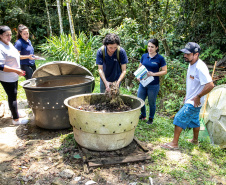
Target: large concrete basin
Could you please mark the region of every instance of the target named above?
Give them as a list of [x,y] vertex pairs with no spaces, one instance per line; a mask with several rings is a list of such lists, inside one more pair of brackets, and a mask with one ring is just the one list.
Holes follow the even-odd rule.
[[105,102],[105,94],[84,94],[70,97],[65,99],[64,103],[68,108],[69,119],[70,123],[73,127],[74,137],[77,143],[82,146],[89,149],[99,151],[107,151],[116,150],[124,147],[128,145],[132,142],[134,136],[134,132],[139,120],[140,109],[144,105],[144,101],[134,96],[122,95],[120,96],[125,104],[130,106],[132,109],[128,111],[118,112],[94,112],[82,110],[74,108],[83,105],[90,105],[94,104],[98,102]]

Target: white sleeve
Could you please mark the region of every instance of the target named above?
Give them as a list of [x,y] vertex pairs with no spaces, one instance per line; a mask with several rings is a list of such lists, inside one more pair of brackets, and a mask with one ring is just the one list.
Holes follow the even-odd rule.
[[5,64],[5,58],[3,53],[0,49],[0,65]]
[[203,65],[199,68],[199,75],[198,73],[199,77],[201,86],[202,85],[204,85],[210,82],[212,82],[212,79],[209,73],[209,71],[206,65],[205,64]]

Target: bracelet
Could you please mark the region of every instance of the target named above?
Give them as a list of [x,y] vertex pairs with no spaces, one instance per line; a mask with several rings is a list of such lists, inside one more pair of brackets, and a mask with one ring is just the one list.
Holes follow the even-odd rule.
[[196,95],[200,98],[202,97],[200,95]]

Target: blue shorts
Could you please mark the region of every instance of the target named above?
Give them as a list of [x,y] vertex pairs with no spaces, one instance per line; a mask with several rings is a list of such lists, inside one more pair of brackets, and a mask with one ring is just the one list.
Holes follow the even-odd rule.
[[173,123],[173,124],[178,126],[182,128],[183,129],[189,128],[193,128],[200,127],[199,116],[200,111],[201,107],[194,107],[193,105],[189,104],[184,104],[184,105],[178,112],[175,116]]

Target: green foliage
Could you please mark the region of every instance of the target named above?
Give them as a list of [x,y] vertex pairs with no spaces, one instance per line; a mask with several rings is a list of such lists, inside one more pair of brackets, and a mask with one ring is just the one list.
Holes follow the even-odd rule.
[[154,151],[151,155],[153,161],[155,161],[162,160],[166,158],[166,154],[165,151],[158,149],[154,150]]
[[88,38],[84,32],[83,32],[79,34],[79,36],[76,41],[76,45],[78,54],[78,58],[77,63],[78,63],[83,66],[90,70],[95,77],[97,74],[97,67],[95,63],[96,63],[96,54],[97,50],[101,45],[101,43],[100,38],[91,34],[90,34]]
[[219,85],[226,84],[226,76],[225,74],[224,78],[221,79],[217,81],[217,85]]
[[162,112],[166,112],[168,114],[173,114],[179,110],[183,103],[183,99],[185,96],[186,90],[186,86],[185,82],[187,69],[187,64],[186,64],[175,59],[176,60],[171,61],[167,61],[167,74],[161,77],[160,80],[160,89],[157,101],[157,105],[159,109],[161,109]]
[[[115,1],[111,0],[95,1],[97,0],[79,1],[70,1],[76,35],[83,32],[89,35],[90,33],[97,34],[100,29],[105,28],[114,30],[124,24],[125,36],[127,42],[126,35],[134,29],[134,35],[147,35],[150,37],[157,37],[159,40],[166,39],[171,51],[171,59],[176,58],[177,54],[176,48],[183,46],[189,41],[194,41],[204,45],[203,51],[214,45],[214,49],[211,52],[217,51],[216,55],[225,53],[226,36],[225,35],[225,19],[226,9],[224,8],[225,0],[210,0],[208,1],[202,0],[197,3],[191,0],[181,1],[166,0],[152,1],[141,0],[133,1],[129,0],[127,1],[121,0]],[[45,43],[45,38],[49,36],[49,25],[47,17],[47,12],[45,4],[40,0],[35,1],[27,0],[20,1],[16,0],[5,0],[0,2],[0,25],[7,25],[11,28],[17,28],[18,24],[22,23],[28,26],[30,30],[32,43],[36,50],[37,44]],[[53,35],[59,35],[59,20],[56,6],[56,1],[47,0],[49,5],[48,7]],[[64,1],[61,5],[63,28],[66,35],[70,33],[67,9]],[[139,28],[134,24],[135,27],[131,27],[131,20],[135,20]],[[221,57],[209,55],[212,59],[206,58],[211,61]],[[130,26],[125,25],[125,17],[129,22]],[[128,51],[134,55],[136,53]]]
[[[76,62],[90,70],[95,76],[97,72],[95,63],[96,59],[96,52],[101,43],[98,37],[91,34],[87,37],[84,32],[81,32],[78,37],[77,36],[75,43],[73,40],[70,34],[68,35],[62,34],[60,37],[54,36],[48,39],[47,37],[47,42],[44,44],[40,45],[39,49],[43,52],[43,55],[47,55],[50,57],[60,61],[69,61]],[[76,45],[75,46],[77,50],[77,55],[75,54],[74,45]]]
[[60,37],[54,36],[48,39],[47,37],[47,42],[39,46],[39,48],[43,53],[43,55],[47,55],[58,60],[65,61],[76,61],[77,58],[75,54],[73,44],[73,40],[70,34],[68,36],[64,34],[63,33]]
[[222,58],[223,58],[224,55],[223,54],[219,48],[218,50],[216,46],[210,46],[209,48],[202,50],[204,51],[200,54],[200,58],[203,60],[205,60],[209,61],[210,64],[214,64],[215,62],[216,61]]

